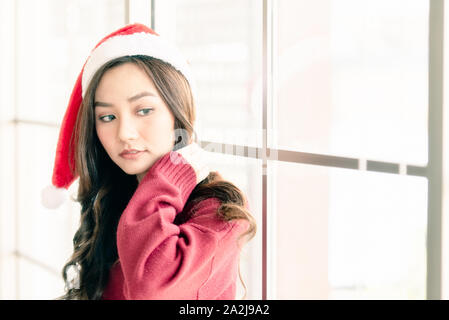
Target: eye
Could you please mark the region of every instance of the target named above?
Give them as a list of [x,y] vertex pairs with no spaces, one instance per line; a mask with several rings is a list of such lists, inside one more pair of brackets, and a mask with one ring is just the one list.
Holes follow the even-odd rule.
[[150,111],[153,111],[153,108],[144,108],[146,109],[142,109],[137,112],[145,111],[143,113],[143,115],[146,115],[150,113]]
[[108,121],[104,120],[104,118],[111,117],[115,117],[112,115],[107,115],[105,116],[99,117],[99,120],[103,122],[108,122],[112,121],[112,119]]

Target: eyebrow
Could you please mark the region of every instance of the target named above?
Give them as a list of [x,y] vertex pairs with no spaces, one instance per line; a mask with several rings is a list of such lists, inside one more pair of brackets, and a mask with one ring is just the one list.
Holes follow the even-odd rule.
[[[127,99],[129,101],[127,102],[132,102],[146,96],[150,96],[157,97],[154,93],[148,91],[144,91],[131,97]],[[100,106],[103,107],[108,107],[113,106],[113,104],[104,102],[96,101],[94,103],[94,107]]]

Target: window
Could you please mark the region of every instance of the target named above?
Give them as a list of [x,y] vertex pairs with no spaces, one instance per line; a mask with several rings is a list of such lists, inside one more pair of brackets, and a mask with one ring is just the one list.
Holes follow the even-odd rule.
[[[63,293],[62,268],[72,252],[72,238],[78,227],[80,207],[70,201],[56,211],[44,209],[40,203],[40,192],[50,181],[58,132],[74,82],[89,52],[102,36],[128,23],[142,22],[177,44],[191,64],[198,91],[196,130],[202,147],[208,151],[216,170],[239,187],[248,197],[251,212],[257,221],[257,234],[242,251],[240,268],[247,290],[247,299],[447,299],[447,250],[449,220],[443,214],[448,208],[443,186],[447,185],[443,133],[447,121],[443,116],[443,56],[444,0],[409,0],[321,0],[317,1],[297,0],[147,0],[59,1],[5,0],[0,2],[0,41],[5,44],[0,52],[0,135],[0,182],[0,299],[53,299]],[[237,300],[243,295],[244,289],[237,278]],[[78,188],[76,181],[69,190],[73,196]]]
[[[258,0],[246,1],[197,1],[181,0],[179,1],[155,1],[155,13],[154,28],[160,35],[169,37],[187,57],[195,77],[198,96],[196,103],[197,115],[196,131],[204,149],[211,152],[211,162],[224,178],[234,183],[247,195],[252,213],[260,226],[262,208],[260,199],[262,187],[262,162],[257,157],[257,148],[262,146],[261,133],[262,110],[261,105],[262,43],[262,2]],[[247,289],[247,299],[262,299],[262,233],[260,229],[242,252],[240,264],[241,273]],[[241,298],[245,292],[241,284],[238,280],[236,298]],[[245,152],[245,147],[254,148]]]
[[[73,251],[72,238],[78,227],[80,207],[76,202],[69,201],[56,211],[45,209],[40,203],[40,191],[51,182],[51,175],[59,129],[73,85],[90,50],[106,32],[121,27],[125,22],[125,2],[121,0],[90,1],[86,0],[59,1],[55,0],[32,1],[28,0],[1,1],[0,6],[2,29],[0,39],[6,42],[0,67],[2,74],[0,90],[1,140],[2,153],[1,160],[1,219],[0,298],[5,299],[52,299],[63,294],[64,285],[61,274],[62,268]],[[72,196],[77,189],[75,182],[68,191]]]
[[[410,165],[426,167],[427,163],[428,64],[429,2],[420,0],[404,2],[399,0],[363,1],[350,0],[326,1],[296,1],[281,0],[273,2],[274,19],[273,28],[273,106],[275,133],[268,147],[300,153],[318,155],[327,162],[323,167],[316,158],[305,164],[274,162],[277,184],[274,212],[267,212],[277,217],[276,272],[276,299],[359,299],[424,299],[426,295],[426,282],[427,180],[423,177],[407,174],[398,168]],[[352,168],[339,168],[345,156],[363,164]],[[383,172],[382,165],[374,166],[372,161],[386,162],[400,170]],[[370,160],[365,171],[363,165],[366,160]],[[296,187],[283,190],[287,185]]]
[[258,234],[249,247],[243,275],[249,290],[249,299],[397,299],[424,299],[436,290],[428,287],[428,277],[438,277],[434,250],[426,250],[428,220],[428,180],[425,173],[428,164],[429,60],[429,1],[334,1],[330,0],[316,1],[225,1],[178,0],[154,2],[154,24],[156,31],[173,39],[189,58],[198,80],[199,96],[198,109],[202,146],[218,154],[224,153],[257,160],[239,176],[233,165],[231,171],[248,194],[258,226]]

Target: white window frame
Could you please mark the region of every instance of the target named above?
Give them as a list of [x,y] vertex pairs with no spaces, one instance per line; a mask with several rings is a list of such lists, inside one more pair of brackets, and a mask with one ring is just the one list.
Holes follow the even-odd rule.
[[[272,95],[275,78],[273,71],[273,21],[276,0],[263,0],[263,71],[263,114],[262,129],[264,133],[263,144],[257,153],[250,151],[251,147],[243,146],[246,156],[277,153],[279,161],[358,170],[426,177],[428,181],[428,191],[427,266],[427,280],[426,299],[449,299],[449,256],[448,252],[449,244],[449,192],[445,191],[449,183],[449,170],[443,165],[449,161],[448,145],[449,137],[449,112],[444,113],[444,91],[449,92],[449,88],[444,87],[444,75],[449,73],[443,67],[444,57],[449,50],[444,50],[444,33],[449,34],[449,29],[445,25],[445,17],[448,13],[443,0],[430,0],[429,25],[429,78],[428,157],[429,161],[427,166],[417,166],[409,164],[395,163],[282,150],[268,147],[271,127],[275,108]],[[5,45],[0,66],[3,79],[12,79],[8,88],[0,88],[0,134],[4,128],[13,126],[12,135],[7,137],[13,146],[13,151],[8,157],[0,159],[0,173],[13,170],[16,178],[18,169],[14,158],[17,153],[17,125],[23,121],[16,116],[17,80],[15,76],[17,68],[16,51],[16,29],[17,13],[15,1],[1,1],[1,17],[8,15],[9,19],[2,19],[2,30],[12,30],[11,36],[5,37],[6,32],[0,34]],[[271,171],[265,169],[269,163],[266,158],[262,158],[262,171],[269,173],[262,176],[262,223],[261,227],[262,237],[262,299],[276,299],[275,283],[276,265],[268,263],[275,257],[274,226],[276,222],[272,216],[267,214],[268,209],[273,211],[273,189]],[[17,219],[17,178],[7,181],[0,178],[0,257],[3,258],[10,253],[17,253],[17,236],[18,230]],[[161,17],[153,0],[124,0],[126,20],[128,23],[141,22],[154,28],[158,26],[156,18]],[[19,299],[17,264],[9,259],[0,259],[0,299]],[[203,146],[213,142],[200,141]],[[0,144],[7,138],[0,136]],[[53,124],[38,123],[42,125],[55,126]]]
[[[443,159],[442,155],[443,145],[442,135],[443,99],[443,72],[441,67],[443,63],[444,0],[430,0],[429,37],[429,76],[428,159],[428,166],[419,166],[411,164],[380,161],[361,158],[352,158],[283,150],[268,146],[273,144],[273,124],[276,108],[273,96],[276,75],[273,71],[273,55],[275,42],[272,38],[275,34],[276,0],[263,0],[263,53],[262,67],[263,71],[262,125],[263,141],[261,148],[254,152],[254,148],[246,146],[235,146],[245,150],[245,156],[253,158],[262,155],[262,172],[268,172],[262,176],[262,223],[261,227],[262,237],[262,299],[276,299],[276,265],[274,261],[276,246],[275,241],[275,218],[273,192],[267,192],[273,190],[275,178],[268,174],[273,170],[266,170],[270,164],[265,155],[277,154],[277,161],[317,165],[332,168],[341,168],[411,176],[425,177],[428,181],[428,198],[426,255],[427,261],[426,299],[443,299],[443,272],[442,261],[449,260],[448,253],[443,260],[442,240],[442,191]],[[218,146],[215,153],[234,146],[210,141],[199,141],[203,147],[213,143]],[[164,20],[164,14],[158,12],[159,0],[153,13],[158,19]],[[449,295],[449,279],[444,283],[447,291],[445,298]],[[164,6],[170,6],[170,1],[164,1]],[[449,226],[444,232],[449,233]]]

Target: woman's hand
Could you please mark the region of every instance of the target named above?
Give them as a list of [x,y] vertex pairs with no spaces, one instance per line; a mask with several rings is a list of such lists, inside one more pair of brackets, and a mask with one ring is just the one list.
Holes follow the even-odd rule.
[[[207,159],[206,151],[205,151],[196,143],[194,142],[190,144],[179,149],[175,151],[171,151],[170,156],[171,161],[178,164],[185,159],[187,163],[191,165],[194,170],[196,174],[197,179],[196,183],[198,184],[200,182],[208,176],[210,172],[210,170],[206,163]],[[181,154],[182,156],[181,158],[177,153]]]

